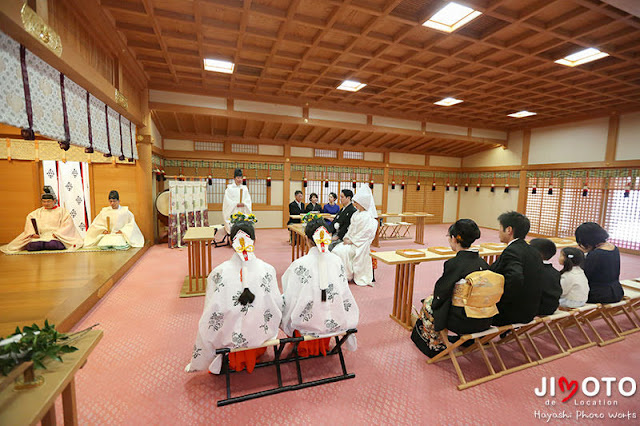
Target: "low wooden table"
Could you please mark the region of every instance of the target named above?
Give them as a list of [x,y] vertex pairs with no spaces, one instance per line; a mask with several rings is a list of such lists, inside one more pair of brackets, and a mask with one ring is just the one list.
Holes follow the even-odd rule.
[[[412,330],[411,321],[411,313],[416,266],[420,263],[431,261],[446,260],[455,257],[455,253],[451,250],[445,247],[434,247],[426,249],[410,249],[425,253],[424,257],[410,258],[405,257],[398,254],[394,251],[378,252],[372,252],[370,256],[388,265],[395,265],[396,269],[395,278],[393,304],[393,309],[390,317],[408,330]],[[478,247],[480,256],[490,264],[494,262],[502,252],[507,244],[499,243],[483,243]],[[571,246],[576,246],[576,242],[568,239],[557,240],[556,244],[559,249]]]
[[420,244],[424,244],[424,236],[425,218],[434,216],[432,214],[421,212],[405,212],[403,213],[384,213],[379,215],[379,225],[377,230],[376,235],[371,245],[375,247],[380,247],[379,243],[381,230],[380,221],[386,218],[392,217],[409,218],[416,218],[415,239],[415,243]]
[[308,244],[308,240],[306,236],[303,224],[289,224],[288,228],[290,232],[291,246],[292,253],[291,260],[292,262],[298,258],[304,256],[308,252],[309,248]]
[[213,268],[212,263],[212,248],[214,245],[214,237],[216,230],[214,227],[192,227],[187,230],[184,237],[184,241],[188,244],[188,256],[189,274],[185,277],[183,285],[181,290],[180,297],[192,297],[205,295],[207,278]]
[[45,361],[46,370],[35,370],[36,376],[44,377],[44,383],[37,387],[25,390],[16,391],[11,384],[0,393],[0,425],[33,425],[40,421],[46,426],[56,424],[56,418],[55,403],[58,396],[62,394],[63,416],[65,425],[78,425],[74,375],[85,364],[89,355],[103,336],[103,332],[99,330],[90,330],[82,338],[72,344],[78,351],[62,355],[63,363],[51,360]]

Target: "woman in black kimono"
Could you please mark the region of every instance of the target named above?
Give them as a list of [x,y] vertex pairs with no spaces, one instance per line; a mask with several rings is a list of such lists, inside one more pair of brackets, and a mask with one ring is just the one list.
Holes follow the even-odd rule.
[[582,267],[589,283],[588,303],[615,303],[620,301],[625,294],[619,281],[620,269],[620,253],[617,247],[607,241],[609,235],[601,226],[593,222],[585,222],[578,227],[575,232],[576,241],[581,249],[587,254]]
[[489,265],[480,257],[478,250],[470,249],[471,244],[480,237],[480,231],[476,223],[469,219],[460,219],[449,228],[447,237],[452,250],[456,252],[456,256],[444,262],[444,272],[435,285],[431,303],[424,302],[422,318],[418,320],[412,334],[412,339],[419,349],[428,356],[432,357],[447,347],[439,340],[439,334],[441,330],[447,329],[459,335],[467,334],[487,330],[491,325],[491,318],[484,318],[480,319],[468,318],[463,307],[452,306],[452,299],[455,284],[472,272],[489,269]]

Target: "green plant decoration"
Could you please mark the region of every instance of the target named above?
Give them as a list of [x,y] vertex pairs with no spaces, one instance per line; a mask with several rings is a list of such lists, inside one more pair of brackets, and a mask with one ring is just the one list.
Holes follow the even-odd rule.
[[15,367],[23,362],[32,361],[34,369],[46,369],[43,361],[47,358],[62,362],[61,354],[75,352],[77,348],[64,343],[69,337],[65,334],[56,331],[55,326],[49,324],[47,319],[42,330],[36,323],[31,326],[25,326],[22,331],[17,326],[15,333],[6,339],[0,338],[0,367],[2,374],[6,376]]

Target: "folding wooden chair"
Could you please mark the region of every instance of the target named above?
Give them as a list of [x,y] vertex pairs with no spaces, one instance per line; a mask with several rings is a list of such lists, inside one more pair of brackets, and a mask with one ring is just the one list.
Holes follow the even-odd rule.
[[[584,311],[578,314],[576,317],[579,321],[587,325],[595,335],[598,346],[603,346],[623,340],[624,337],[613,324],[609,317],[604,312],[605,310],[614,309],[626,303],[626,300],[612,304],[608,304],[607,307],[603,309],[604,305],[600,304],[594,309]],[[602,319],[614,336],[606,341],[596,329],[593,324],[593,321],[599,318]]]
[[[596,304],[588,304],[579,308],[575,308],[565,312],[569,312],[569,316],[565,318],[561,318],[553,322],[553,324],[565,343],[567,347],[568,352],[571,353],[594,346],[597,344],[593,341],[586,332],[578,318],[582,313],[591,311],[600,307]],[[571,343],[565,331],[570,326],[575,326],[582,336],[585,342],[576,346]]]
[[[624,294],[623,300],[614,304],[606,304],[602,306],[603,315],[607,317],[613,326],[616,328],[620,335],[624,336],[630,334],[640,331],[640,318],[637,311],[637,306],[640,302],[640,290],[628,287],[623,284]],[[616,319],[620,314],[625,315],[632,327],[624,331]]]
[[[524,327],[524,329],[514,329],[514,333],[524,335],[527,339],[534,350],[538,359],[537,363],[542,364],[571,354],[563,347],[550,326],[571,316],[571,313],[561,311],[553,314],[537,318],[534,320],[536,324],[532,326]],[[550,336],[558,351],[557,353],[549,356],[543,356],[532,338],[546,332]],[[532,333],[535,328],[541,331],[537,333]]]
[[[409,232],[412,224],[408,222],[407,222],[402,221],[398,222],[399,227],[397,232],[396,235],[398,237],[405,237]],[[399,234],[402,232],[402,235]]]
[[[217,406],[222,406],[270,395],[334,382],[349,379],[355,378],[355,373],[347,373],[347,371],[342,350],[342,345],[351,334],[357,333],[357,329],[351,329],[331,337],[335,337],[335,346],[326,356],[338,355],[342,371],[340,375],[304,382],[300,364],[302,360],[322,357],[322,354],[302,357],[298,354],[298,344],[303,341],[315,340],[319,338],[307,335],[296,337],[269,340],[259,347],[249,348],[240,348],[236,349],[226,348],[217,349],[216,354],[223,354],[222,368],[221,373],[225,375],[227,399],[217,401]],[[257,363],[254,368],[270,366],[276,366],[277,386],[270,389],[233,397],[231,395],[231,388],[230,375],[237,372],[229,367],[229,353],[262,347],[273,347],[274,360]],[[297,383],[290,385],[283,385],[281,370],[281,365],[290,362],[296,362]],[[283,349],[288,344],[293,346],[293,351],[287,358],[281,359]]]
[[[496,372],[488,357],[483,344],[509,329],[510,325],[505,327],[492,327],[485,331],[464,335],[454,343],[449,342],[448,337],[447,330],[443,330],[439,333],[447,348],[426,362],[432,364],[447,359],[451,360],[458,376],[460,382],[457,386],[458,390],[463,390],[468,388],[497,378],[502,376],[503,372]],[[457,356],[463,356],[476,350],[480,351],[484,362],[488,370],[488,374],[472,381],[467,381],[458,361]],[[460,348],[465,343],[473,340],[474,342],[469,348]]]
[[[397,227],[397,223],[391,222],[384,222],[382,225],[380,233],[380,238],[389,238],[397,231],[395,231]],[[391,232],[390,236],[387,236],[387,232],[391,231],[389,232]]]

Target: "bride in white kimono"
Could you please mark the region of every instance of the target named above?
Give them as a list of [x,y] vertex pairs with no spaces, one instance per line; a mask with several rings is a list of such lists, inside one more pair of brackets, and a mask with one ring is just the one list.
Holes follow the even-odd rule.
[[124,249],[131,247],[144,247],[144,237],[136,223],[133,213],[129,211],[128,207],[120,205],[119,195],[117,191],[113,190],[109,194],[109,202],[110,206],[103,208],[93,221],[87,231],[84,242],[84,247],[93,247],[97,246],[103,249],[113,248]]
[[[345,273],[345,269],[339,257],[328,250],[331,240],[331,235],[324,226],[324,220],[318,215],[306,224],[305,231],[311,247],[308,254],[294,261],[285,272],[282,278],[284,305],[281,328],[289,336],[309,334],[320,337],[328,336],[357,327],[359,316],[359,309],[349,288]],[[320,352],[326,354],[330,338],[299,343],[298,351],[301,356],[316,355]],[[348,350],[355,350],[357,346],[355,335],[351,335],[344,344]]]
[[[255,232],[251,222],[245,221],[236,223],[231,228],[232,247],[236,250],[229,261],[224,262],[214,269],[208,277],[204,310],[199,322],[197,335],[190,364],[184,370],[188,372],[207,370],[215,374],[220,373],[222,365],[222,355],[215,355],[216,348],[252,348],[277,337],[282,314],[282,296],[278,287],[275,268],[256,257],[254,253]],[[230,367],[239,372],[246,366],[248,373],[253,371],[257,358],[265,352],[266,348],[229,353]]]
[[228,185],[225,191],[222,208],[222,212],[225,223],[224,222],[225,231],[230,234],[230,219],[231,215],[237,212],[241,212],[247,215],[252,213],[252,201],[247,186],[243,185],[243,174],[241,169],[236,169],[234,172],[234,182]]
[[377,220],[377,215],[374,198],[370,189],[367,185],[363,185],[357,191],[352,200],[353,205],[358,209],[351,217],[351,223],[348,230],[343,239],[343,242],[337,245],[332,252],[339,256],[345,265],[347,280],[353,280],[358,286],[373,286],[373,273],[372,260],[370,256],[370,246],[376,234],[378,225]]

